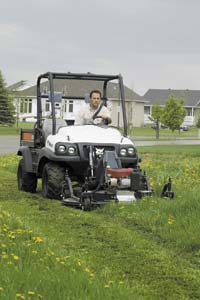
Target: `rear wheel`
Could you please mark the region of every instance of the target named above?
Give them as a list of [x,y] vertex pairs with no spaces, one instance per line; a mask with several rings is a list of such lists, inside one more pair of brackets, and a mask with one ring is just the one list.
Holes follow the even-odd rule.
[[17,176],[18,186],[18,190],[28,192],[34,193],[36,192],[37,184],[37,178],[35,173],[26,172],[25,170],[24,163],[24,159],[20,160],[18,167]]
[[51,162],[45,164],[42,175],[42,195],[51,199],[56,199],[60,200],[61,199],[61,195],[65,178],[65,169],[59,165],[55,163]]

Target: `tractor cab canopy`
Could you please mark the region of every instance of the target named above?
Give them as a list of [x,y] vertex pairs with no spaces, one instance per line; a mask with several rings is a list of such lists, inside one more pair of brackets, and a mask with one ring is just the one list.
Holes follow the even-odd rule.
[[42,124],[45,117],[43,112],[44,102],[49,104],[49,117],[52,121],[52,134],[56,134],[56,124],[58,121],[56,114],[57,110],[57,106],[59,102],[69,100],[72,104],[74,101],[83,100],[87,103],[89,102],[89,93],[93,90],[100,90],[104,104],[105,106],[109,106],[109,98],[113,98],[117,104],[116,113],[116,124],[118,128],[122,126],[123,128],[123,135],[127,137],[127,123],[125,103],[125,97],[124,92],[123,79],[121,75],[101,75],[89,73],[82,74],[80,73],[61,73],[47,72],[47,73],[40,75],[37,80],[37,128],[42,128]]

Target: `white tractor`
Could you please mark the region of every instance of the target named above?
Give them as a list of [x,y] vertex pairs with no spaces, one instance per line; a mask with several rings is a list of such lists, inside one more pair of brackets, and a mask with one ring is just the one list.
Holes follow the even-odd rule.
[[[119,202],[131,202],[146,195],[151,195],[152,191],[149,185],[148,178],[142,171],[139,165],[140,160],[136,149],[133,142],[127,136],[127,125],[123,81],[121,75],[98,75],[89,73],[85,74],[63,73],[52,73],[48,72],[38,77],[37,84],[37,121],[34,129],[22,129],[21,133],[20,146],[17,154],[23,157],[18,166],[18,189],[28,192],[35,192],[37,187],[37,179],[42,177],[42,196],[54,199],[60,199],[64,205],[77,207],[87,210],[112,201]],[[109,82],[114,80],[118,85],[119,102],[121,106],[123,126],[120,130],[112,125],[96,124],[95,120],[91,124],[83,125],[69,125],[62,119],[56,118],[54,92],[54,81],[64,80],[70,82],[79,80],[87,85],[87,81],[91,82],[96,82],[98,88],[102,88],[103,101],[101,105],[107,106],[107,92]],[[49,118],[44,118],[42,108],[42,101],[48,97],[51,104],[51,114]],[[173,198],[173,193],[171,190],[171,182],[169,181],[163,189],[162,196]],[[85,95],[62,95],[63,99],[77,100],[84,99]],[[49,95],[42,94],[42,80],[47,80],[49,85]]]

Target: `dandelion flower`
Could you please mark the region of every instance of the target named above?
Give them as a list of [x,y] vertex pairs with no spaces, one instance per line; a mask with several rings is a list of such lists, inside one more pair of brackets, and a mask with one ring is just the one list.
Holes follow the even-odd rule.
[[28,291],[28,295],[34,295],[36,293],[33,291]]
[[16,297],[20,299],[26,299],[24,295],[20,293],[16,293]]
[[42,238],[38,236],[39,237],[33,237],[32,240],[36,243],[42,243],[43,241],[43,239]]

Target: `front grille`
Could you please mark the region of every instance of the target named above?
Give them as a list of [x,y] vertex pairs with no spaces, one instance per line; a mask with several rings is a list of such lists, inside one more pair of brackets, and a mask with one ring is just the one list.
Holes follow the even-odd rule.
[[[104,151],[114,151],[115,149],[115,147],[110,145],[93,145],[93,149],[94,149],[96,155],[103,155]],[[88,145],[84,145],[83,148],[84,156],[87,157],[89,156],[89,152],[90,146]]]

